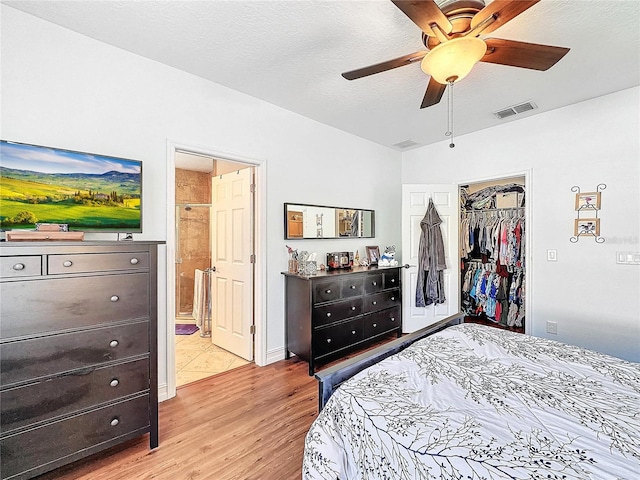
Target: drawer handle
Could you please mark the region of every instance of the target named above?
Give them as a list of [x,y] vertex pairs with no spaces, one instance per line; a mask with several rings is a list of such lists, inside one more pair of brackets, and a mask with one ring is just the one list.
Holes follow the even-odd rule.
[[114,427],[118,425],[120,423],[118,418],[116,417],[111,420],[110,425]]
[[391,317],[391,319],[389,319],[393,322],[395,322],[395,317]]
[[114,295],[110,297],[111,302],[115,302],[119,301],[119,296],[115,295]]
[[352,330],[352,334],[354,334],[355,336],[356,332],[355,330],[354,330]]
[[376,280],[375,282],[374,280],[372,283],[373,286],[376,286],[377,284]]
[[73,264],[73,262],[69,260],[67,260],[63,262],[63,266],[66,267],[71,267]]
[[377,301],[373,301],[372,303],[373,305],[377,305]]
[[17,263],[12,266],[12,269],[16,271],[20,271],[25,269],[25,265],[22,263]]
[[110,347],[113,348],[117,347],[119,344],[120,343],[116,340],[112,340],[109,344]]
[[355,311],[356,309],[355,305],[354,307],[353,305],[351,308],[352,311]]
[[330,294],[331,293],[331,289],[327,289],[326,291],[325,289],[325,293]]
[[350,287],[351,289],[355,289],[357,287],[355,285],[351,285]]
[[331,312],[327,312],[326,315],[327,317],[331,317]]
[[111,380],[110,385],[112,387],[117,387],[119,384],[119,380],[114,378],[114,379]]
[[377,325],[375,322],[373,325],[374,328],[378,326]]
[[393,278],[392,280],[391,278],[391,283],[395,283],[395,278]]
[[135,265],[139,263],[139,259],[134,257],[130,259],[130,263],[133,265]]
[[327,338],[326,342],[327,340],[327,343],[331,343],[331,338]]
[[391,300],[394,301],[395,299],[395,297],[391,297]]

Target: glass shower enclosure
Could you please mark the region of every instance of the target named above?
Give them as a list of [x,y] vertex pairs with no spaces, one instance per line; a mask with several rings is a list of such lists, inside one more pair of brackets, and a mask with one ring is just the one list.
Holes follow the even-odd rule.
[[177,319],[194,319],[193,313],[194,309],[194,300],[197,301],[196,270],[207,271],[211,266],[210,216],[211,212],[211,204],[176,204],[176,223],[175,227],[176,243],[176,310],[175,314]]

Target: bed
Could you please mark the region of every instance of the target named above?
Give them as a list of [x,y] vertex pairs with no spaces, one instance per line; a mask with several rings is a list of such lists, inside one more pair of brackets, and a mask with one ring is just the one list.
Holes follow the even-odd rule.
[[566,344],[476,324],[462,324],[460,316],[456,316],[406,338],[396,339],[389,348],[381,347],[371,355],[364,354],[346,363],[319,373],[321,410],[306,436],[303,466],[303,480],[334,479],[528,479],[535,478],[608,480],[640,478],[640,365]]

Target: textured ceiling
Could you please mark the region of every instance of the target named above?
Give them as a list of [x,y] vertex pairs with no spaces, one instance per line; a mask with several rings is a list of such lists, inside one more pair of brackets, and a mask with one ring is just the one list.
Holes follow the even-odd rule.
[[[437,106],[419,109],[429,78],[415,64],[353,81],[344,80],[340,73],[408,54],[423,49],[419,28],[388,0],[349,1],[283,0],[253,1],[189,1],[2,0],[2,3],[109,44],[227,86],[328,125],[390,147],[408,140],[420,145],[443,141],[447,123],[447,92]],[[543,0],[488,36],[571,48],[570,52],[550,70],[542,72],[485,63],[476,65],[470,75],[455,86],[455,132],[457,136],[621,90],[640,85],[640,0]],[[492,112],[527,101],[535,102],[538,109],[499,121]]]

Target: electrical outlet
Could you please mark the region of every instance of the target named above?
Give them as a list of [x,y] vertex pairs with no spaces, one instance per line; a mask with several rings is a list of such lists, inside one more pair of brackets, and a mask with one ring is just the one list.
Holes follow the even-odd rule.
[[553,262],[557,261],[557,250],[553,249],[549,249],[551,250],[547,250],[547,261],[549,261]]
[[546,324],[546,331],[547,333],[556,335],[557,333],[557,322],[547,321]]

